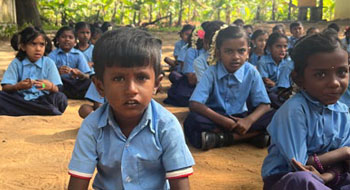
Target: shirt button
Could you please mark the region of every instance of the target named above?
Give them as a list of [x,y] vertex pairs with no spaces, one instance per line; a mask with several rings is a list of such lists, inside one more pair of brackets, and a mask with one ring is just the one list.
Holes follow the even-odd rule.
[[127,143],[125,145],[126,147],[130,147],[128,146],[131,144]]
[[126,178],[126,182],[128,183],[131,182],[131,179],[128,175]]

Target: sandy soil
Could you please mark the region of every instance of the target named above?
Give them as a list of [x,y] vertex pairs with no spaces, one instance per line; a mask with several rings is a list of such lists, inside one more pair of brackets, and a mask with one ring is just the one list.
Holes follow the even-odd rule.
[[[68,163],[70,159],[78,129],[82,121],[77,112],[80,105],[87,102],[83,101],[69,100],[69,105],[65,113],[61,116],[46,116],[14,117],[0,116],[0,190],[35,189],[66,189],[68,183],[69,177],[67,170]],[[259,149],[247,144],[242,144],[229,147],[210,150],[205,152],[189,147],[195,159],[194,174],[190,177],[191,189],[196,190],[224,190],[228,189],[239,190],[251,190],[262,189],[262,181],[260,175],[261,166],[264,158],[267,154],[267,149]],[[0,79],[3,72],[14,56],[14,53],[10,47],[8,42],[0,42]],[[178,39],[177,33],[156,33],[163,41],[163,56],[171,56],[174,42]],[[180,121],[182,123],[188,112],[188,108],[179,108],[166,105],[165,107],[175,114]],[[161,93],[154,97],[157,101],[161,102],[166,97],[166,93]],[[162,85],[166,90],[170,84],[168,80],[163,80]]]

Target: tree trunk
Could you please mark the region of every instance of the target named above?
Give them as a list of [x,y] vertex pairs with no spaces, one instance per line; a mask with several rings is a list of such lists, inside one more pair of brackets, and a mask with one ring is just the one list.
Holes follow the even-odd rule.
[[180,8],[178,18],[177,26],[181,26],[182,25],[182,21],[183,7],[183,0],[180,0]]
[[111,19],[111,22],[114,23],[115,23],[116,17],[117,8],[118,2],[116,1],[115,0],[113,12]]
[[171,27],[173,23],[173,19],[172,12],[169,12],[169,27]]
[[188,24],[191,20],[190,14],[191,12],[191,0],[188,0],[189,7],[188,11],[187,20]]
[[288,20],[291,20],[291,12],[292,4],[292,0],[289,1],[288,10]]
[[149,22],[152,22],[153,17],[152,19],[152,17],[153,7],[151,3],[149,6]]
[[276,3],[275,5],[275,0],[272,0],[272,15],[271,20],[274,21],[275,21],[275,9]]
[[261,9],[260,5],[258,5],[256,13],[256,20],[259,21],[260,19],[260,11]]
[[21,26],[26,23],[30,23],[34,25],[34,26],[41,27],[42,25],[40,18],[40,15],[37,7],[36,0],[16,0],[16,10],[17,22],[18,26]]
[[307,11],[308,11],[307,7],[299,7],[298,20],[301,21],[306,21],[307,19]]

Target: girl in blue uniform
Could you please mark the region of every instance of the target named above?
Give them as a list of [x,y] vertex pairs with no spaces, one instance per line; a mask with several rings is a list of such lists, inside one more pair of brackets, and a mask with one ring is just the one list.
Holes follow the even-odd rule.
[[78,41],[78,42],[75,48],[81,51],[84,55],[88,63],[91,70],[93,70],[92,54],[94,46],[94,45],[90,43],[91,36],[91,32],[90,25],[84,22],[78,22],[75,26],[75,31]]
[[83,99],[88,88],[91,82],[89,75],[91,71],[87,61],[82,53],[78,50],[74,48],[76,41],[74,31],[71,27],[65,26],[58,30],[54,39],[54,43],[57,48],[50,53],[49,57],[54,60],[61,76],[63,83],[63,91],[67,96],[68,98],[77,99]]
[[256,145],[262,147],[266,147],[268,142],[268,136],[263,133],[273,114],[273,111],[269,112],[270,108],[270,101],[262,80],[257,70],[250,63],[246,62],[249,50],[248,45],[249,40],[247,35],[242,28],[235,26],[229,26],[217,31],[213,38],[213,44],[216,52],[212,52],[215,57],[214,61],[215,65],[209,67],[206,71],[197,85],[190,99],[190,113],[184,123],[184,131],[190,143],[195,147],[205,150],[217,147],[227,146],[244,139],[254,139]]
[[296,43],[291,56],[294,62],[294,69],[292,73],[292,80],[302,89],[298,93],[284,103],[276,113],[268,127],[267,130],[271,136],[271,144],[268,150],[268,155],[265,159],[262,168],[262,174],[265,190],[289,190],[300,189],[311,190],[350,189],[349,163],[350,157],[349,151],[350,141],[350,114],[346,105],[338,101],[347,88],[349,79],[349,68],[347,52],[342,47],[340,41],[337,37],[331,36],[322,33],[306,37]]
[[253,46],[251,53],[249,57],[249,62],[255,66],[257,66],[257,64],[261,57],[262,56],[264,55],[264,51],[268,37],[268,33],[266,31],[258,29],[259,30],[254,31],[254,32],[251,37],[251,39]]
[[15,59],[11,62],[6,71],[1,82],[2,88],[3,91],[0,91],[0,115],[20,116],[25,115],[60,115],[65,111],[67,104],[67,99],[65,95],[59,91],[58,86],[63,85],[54,62],[50,58],[46,57],[47,53],[51,50],[51,42],[45,34],[44,32],[37,28],[31,27],[27,27],[18,34],[12,40],[12,45],[18,52]]

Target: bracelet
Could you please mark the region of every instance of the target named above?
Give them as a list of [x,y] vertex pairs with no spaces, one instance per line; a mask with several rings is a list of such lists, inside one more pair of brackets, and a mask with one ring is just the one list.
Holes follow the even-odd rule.
[[320,173],[324,173],[324,168],[319,159],[316,153],[313,155],[313,158],[316,168]]
[[331,169],[327,171],[334,174],[334,177],[328,184],[332,186],[336,186],[340,181],[340,174],[337,170],[333,169]]

